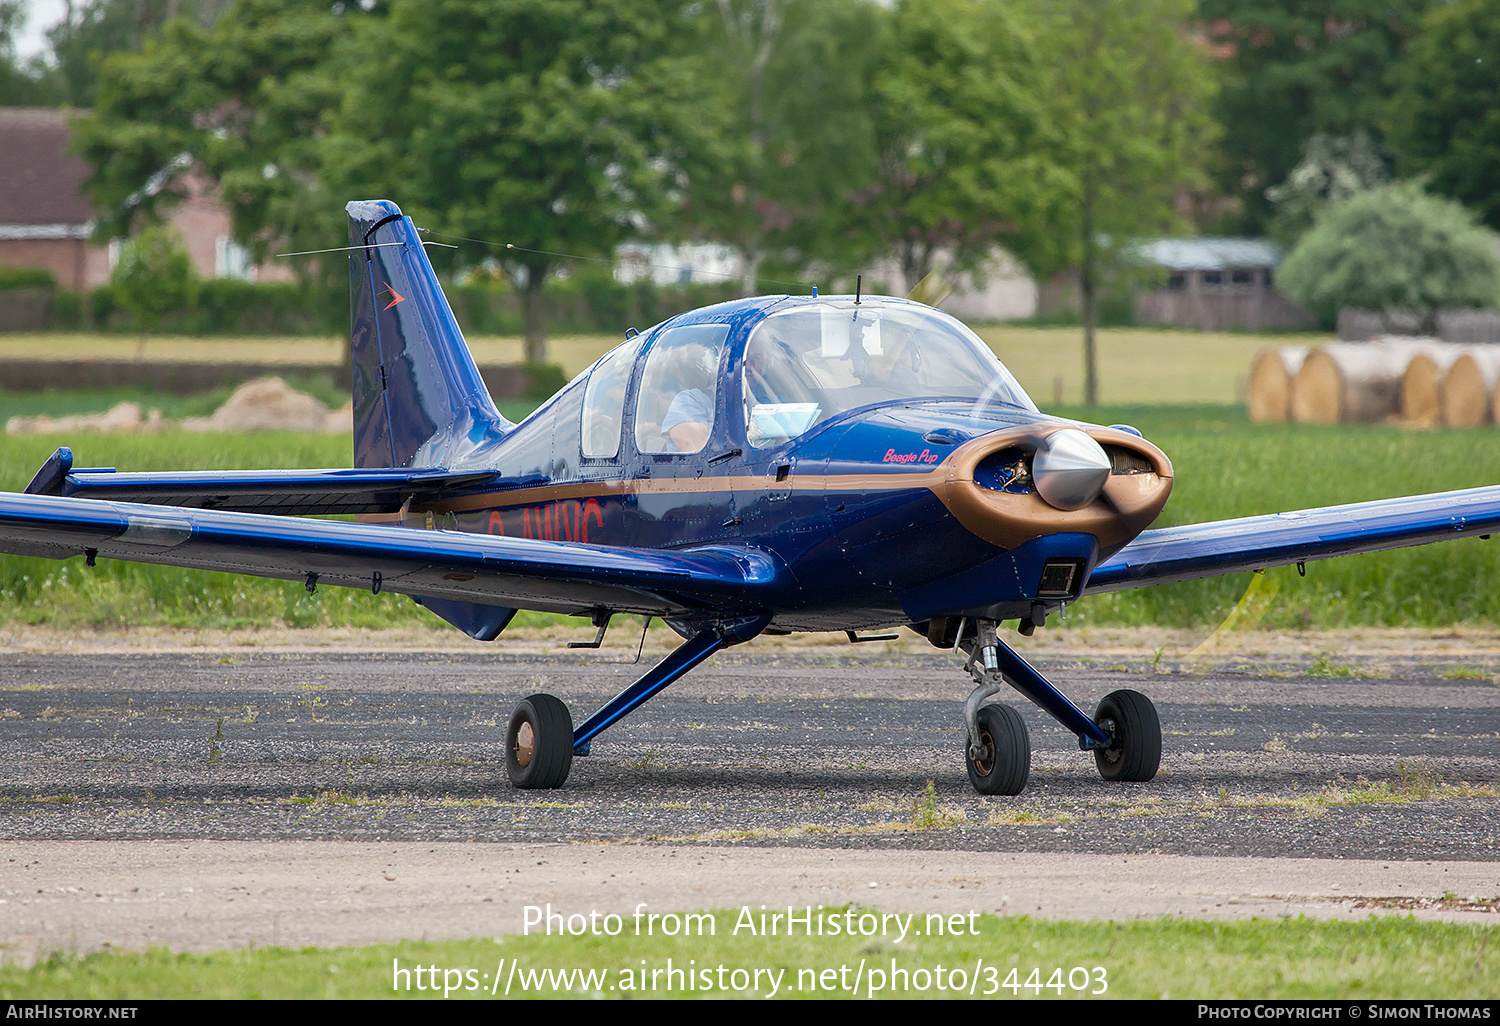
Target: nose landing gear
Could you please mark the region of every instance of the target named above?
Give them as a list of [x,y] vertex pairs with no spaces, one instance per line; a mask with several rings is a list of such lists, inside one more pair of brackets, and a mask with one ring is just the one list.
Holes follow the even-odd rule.
[[1107,781],[1143,782],[1152,779],[1159,769],[1161,754],[1161,722],[1148,697],[1128,688],[1112,692],[1101,701],[1092,719],[1060,692],[1045,677],[998,638],[993,620],[960,621],[954,646],[968,655],[965,668],[977,684],[964,706],[967,731],[966,760],[970,781],[981,795],[1016,795],[1023,790],[1029,777],[1030,747],[1026,725],[1015,708],[989,700],[1008,686],[1016,689],[1077,735],[1081,749],[1093,751],[1100,776]]
[[977,744],[972,740],[965,752],[969,778],[978,793],[990,795],[1016,795],[1023,791],[1029,778],[1030,760],[1029,734],[1024,721],[1017,710],[1007,704],[990,703],[980,706],[977,715]]

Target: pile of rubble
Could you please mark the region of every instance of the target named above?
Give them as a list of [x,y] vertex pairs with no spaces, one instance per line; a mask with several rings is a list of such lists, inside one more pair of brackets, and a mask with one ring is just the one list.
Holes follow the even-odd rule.
[[130,433],[156,433],[169,428],[203,432],[230,431],[287,430],[311,433],[350,433],[352,429],[352,402],[332,412],[314,397],[295,390],[280,378],[270,377],[255,380],[240,386],[223,405],[210,416],[168,421],[156,408],[143,413],[139,403],[121,402],[103,413],[62,416],[11,417],[5,426],[6,434],[46,434],[91,431]]

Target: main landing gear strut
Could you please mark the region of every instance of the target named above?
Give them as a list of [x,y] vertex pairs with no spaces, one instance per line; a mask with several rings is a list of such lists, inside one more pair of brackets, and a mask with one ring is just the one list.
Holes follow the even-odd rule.
[[[1030,741],[1024,720],[1013,707],[990,700],[1008,687],[1014,687],[1077,735],[1081,749],[1093,752],[1100,775],[1111,781],[1148,781],[1158,772],[1161,754],[1161,730],[1156,712],[1148,697],[1131,690],[1116,690],[1102,699],[1092,720],[1059,691],[1045,677],[998,638],[994,621],[961,620],[956,647],[967,655],[965,666],[976,685],[965,704],[967,769],[972,785],[982,794],[1017,795],[1025,788],[1030,772]],[[565,783],[575,756],[588,756],[591,739],[719,650],[752,639],[767,626],[768,615],[700,625],[684,643],[574,729],[568,708],[554,696],[536,693],[517,703],[505,734],[508,775],[516,787],[526,789],[559,788]]]
[[989,700],[1008,686],[1022,693],[1077,735],[1081,749],[1094,752],[1098,771],[1106,781],[1148,781],[1158,772],[1161,754],[1161,734],[1158,716],[1148,697],[1131,690],[1116,690],[1102,699],[1092,720],[1051,684],[1045,677],[998,638],[994,621],[976,620],[962,623],[956,647],[968,655],[965,668],[977,684],[964,705],[967,730],[966,759],[970,781],[980,794],[1015,795],[1024,789],[1030,772],[1030,744],[1025,722],[1013,707]]
[[565,783],[575,756],[588,756],[591,739],[719,650],[755,638],[771,620],[768,615],[700,625],[694,634],[662,661],[604,705],[575,730],[567,706],[551,694],[534,694],[522,700],[514,709],[506,734],[507,769],[512,783],[520,789],[557,789]]

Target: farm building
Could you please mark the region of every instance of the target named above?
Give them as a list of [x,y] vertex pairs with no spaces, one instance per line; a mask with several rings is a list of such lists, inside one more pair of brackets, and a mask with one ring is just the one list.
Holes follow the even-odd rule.
[[1316,328],[1316,317],[1275,290],[1273,274],[1283,255],[1280,246],[1266,239],[1198,238],[1194,239],[1164,239],[1141,243],[1136,250],[1141,262],[1161,268],[1166,276],[1160,287],[1136,294],[1134,312],[1137,323],[1170,325],[1211,330],[1254,330],[1264,328]]

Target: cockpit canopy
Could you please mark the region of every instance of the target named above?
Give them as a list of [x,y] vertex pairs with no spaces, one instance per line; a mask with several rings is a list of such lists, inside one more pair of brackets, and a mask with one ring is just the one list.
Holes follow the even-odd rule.
[[743,366],[744,416],[750,443],[758,447],[776,446],[847,410],[882,402],[920,398],[968,399],[978,405],[1005,404],[1033,411],[1037,409],[1012,375],[981,340],[957,320],[931,308],[915,304],[871,299],[860,303],[839,299],[800,305],[769,315],[755,327],[748,341]]
[[[750,444],[760,449],[779,445],[846,411],[875,404],[916,399],[949,399],[981,407],[993,404],[1037,410],[1022,388],[983,342],[959,321],[930,307],[898,300],[874,298],[857,303],[845,298],[801,301],[764,316],[741,343],[725,320],[670,324],[623,344],[599,360],[587,373],[582,395],[581,454],[585,459],[612,459],[620,454],[630,382],[635,379],[633,415],[635,450],[642,454],[685,454],[702,451],[714,427],[718,406],[736,402],[720,377],[740,368],[743,420]],[[743,358],[733,351],[743,344]]]

